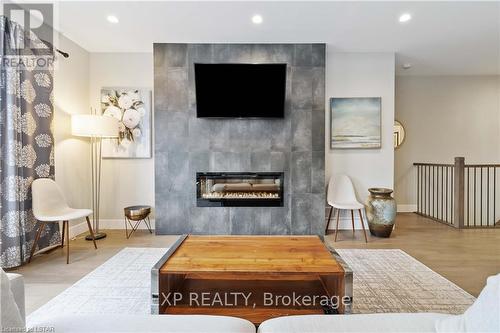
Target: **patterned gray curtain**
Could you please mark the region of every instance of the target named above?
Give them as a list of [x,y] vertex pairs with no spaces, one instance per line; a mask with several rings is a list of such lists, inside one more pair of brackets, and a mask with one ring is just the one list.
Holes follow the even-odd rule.
[[[38,67],[33,60],[37,57],[36,49],[19,48],[18,45],[34,45],[27,42],[41,43],[32,32],[26,36],[18,24],[0,15],[0,55],[1,59],[0,84],[0,184],[0,266],[4,268],[19,266],[28,259],[34,240],[37,224],[33,215],[31,197],[31,184],[35,178],[54,177],[54,140],[52,132],[53,106],[52,92],[53,88],[53,69],[48,67]],[[47,225],[37,246],[43,248],[60,242],[59,225],[54,223]]]

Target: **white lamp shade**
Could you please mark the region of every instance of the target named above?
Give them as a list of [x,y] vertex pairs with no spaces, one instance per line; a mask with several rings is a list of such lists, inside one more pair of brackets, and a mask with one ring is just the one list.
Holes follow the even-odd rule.
[[118,125],[118,121],[116,118],[109,116],[81,114],[71,116],[72,134],[76,136],[90,137],[113,138],[118,137],[119,132]]

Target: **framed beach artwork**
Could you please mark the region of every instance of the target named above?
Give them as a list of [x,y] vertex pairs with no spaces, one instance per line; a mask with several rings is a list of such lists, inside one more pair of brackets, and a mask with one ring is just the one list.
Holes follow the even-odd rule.
[[331,149],[356,149],[381,148],[381,97],[365,97],[357,98],[331,98],[330,103],[331,119],[330,124],[331,128],[330,135]]
[[128,88],[102,88],[101,93],[101,109],[103,115],[117,118],[119,122],[119,128],[118,139],[104,139],[102,143],[102,154],[103,158],[151,158],[152,152],[152,135],[151,90],[146,89]]

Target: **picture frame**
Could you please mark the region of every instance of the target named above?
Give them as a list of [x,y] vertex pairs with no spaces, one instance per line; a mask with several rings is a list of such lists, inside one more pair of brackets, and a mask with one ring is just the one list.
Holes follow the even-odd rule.
[[377,149],[381,148],[381,118],[382,104],[381,97],[332,97],[330,100],[330,149]]
[[101,89],[101,114],[105,116],[110,116],[116,118],[119,123],[119,131],[117,139],[103,139],[102,146],[102,156],[106,159],[147,159],[152,157],[152,94],[151,89],[130,87],[105,87]]

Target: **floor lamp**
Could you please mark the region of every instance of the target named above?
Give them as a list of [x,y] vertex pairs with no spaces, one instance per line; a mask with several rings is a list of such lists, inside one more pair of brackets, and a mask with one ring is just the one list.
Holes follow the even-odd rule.
[[[78,115],[73,115],[71,119],[72,133],[75,136],[90,138],[90,145],[92,180],[92,198],[93,220],[93,226],[95,239],[101,239],[106,237],[105,233],[99,231],[100,194],[101,184],[102,138],[117,138],[119,132],[117,119],[112,117],[93,114],[80,114]],[[92,236],[87,234],[86,239],[92,241]]]

